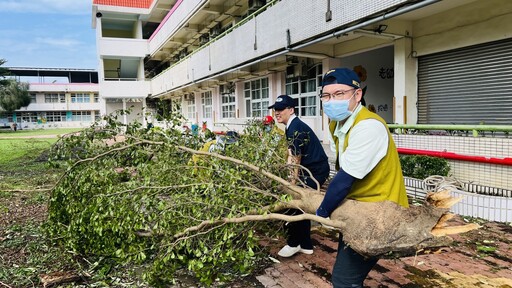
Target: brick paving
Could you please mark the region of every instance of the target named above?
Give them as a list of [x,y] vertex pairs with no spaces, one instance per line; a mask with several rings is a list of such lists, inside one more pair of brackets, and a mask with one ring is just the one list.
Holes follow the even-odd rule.
[[[370,273],[364,283],[365,287],[393,288],[398,287],[489,287],[512,288],[512,229],[510,225],[490,222],[484,225],[481,229],[469,232],[463,235],[455,235],[453,246],[421,251],[416,255],[394,259],[381,259]],[[330,281],[332,267],[336,257],[337,241],[336,233],[319,226],[312,228],[312,237],[315,248],[313,255],[299,254],[289,258],[284,258],[277,256],[277,252],[285,244],[284,239],[277,239],[268,244],[271,251],[271,256],[279,261],[256,277],[263,287],[280,288],[322,288],[332,287]],[[485,245],[497,248],[495,253],[482,253],[477,250],[478,245]]]
[[[480,229],[463,234],[453,236],[454,242],[450,247],[421,251],[416,255],[394,259],[381,259],[370,273],[364,283],[365,288],[409,288],[432,287],[469,288],[477,287],[484,288],[512,288],[512,225],[494,222],[488,222]],[[312,239],[315,247],[312,255],[299,254],[289,258],[278,257],[277,252],[285,243],[284,239],[279,239],[267,244],[271,249],[271,256],[280,261],[255,277],[263,287],[276,288],[324,288],[332,287],[330,280],[332,267],[334,263],[338,245],[336,232],[324,228],[320,226],[314,226],[312,230]],[[476,248],[483,245],[496,248],[495,252],[483,253]],[[324,148],[331,162],[336,158],[325,143]],[[463,220],[459,217],[454,217],[454,225],[462,224]]]

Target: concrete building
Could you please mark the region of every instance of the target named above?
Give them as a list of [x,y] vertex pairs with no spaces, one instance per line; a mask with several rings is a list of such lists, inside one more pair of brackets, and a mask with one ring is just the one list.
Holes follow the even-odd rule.
[[86,127],[91,125],[95,120],[100,118],[100,102],[98,80],[98,74],[96,70],[86,69],[44,68],[8,68],[11,74],[17,81],[30,83],[29,92],[31,96],[31,102],[27,107],[23,107],[11,113],[3,112],[0,117],[0,127],[10,127],[13,123],[17,123],[17,129],[51,128],[70,127]]
[[106,113],[126,107],[143,110],[151,99],[167,99],[180,104],[188,123],[205,123],[213,130],[233,128],[251,118],[258,118],[271,112],[266,108],[278,95],[286,93],[299,100],[299,114],[323,140],[327,132],[327,118],[323,116],[318,94],[321,75],[333,67],[343,66],[356,69],[361,74],[367,89],[365,98],[387,122],[409,124],[423,123],[492,124],[512,123],[512,94],[510,69],[512,65],[512,2],[505,0],[477,1],[473,0],[425,1],[390,0],[327,1],[287,0],[278,1],[252,0],[151,0],[141,1],[119,0],[93,0],[92,24],[97,32],[100,94],[106,103]]
[[[282,93],[298,99],[298,114],[326,144],[329,120],[323,114],[319,97],[321,76],[334,67],[349,67],[358,72],[366,90],[365,99],[367,106],[373,105],[377,113],[389,123],[402,124],[434,124],[499,125],[510,128],[512,119],[512,0],[342,0],[338,1],[278,0],[92,0],[92,25],[96,30],[99,61],[99,94],[105,104],[100,113],[109,113],[117,109],[133,107],[134,113],[123,121],[145,121],[155,112],[150,108],[155,100],[166,100],[169,106],[178,107],[186,119],[183,124],[205,123],[210,130],[242,130],[245,121],[273,113],[266,108]],[[479,133],[478,137],[453,137],[445,132],[425,135],[393,135],[399,149],[413,149],[435,153],[441,151],[476,159],[481,162],[450,159],[453,176],[460,180],[488,187],[501,187],[497,194],[510,196],[512,189],[512,143],[508,130],[501,130],[501,137],[492,139]]]

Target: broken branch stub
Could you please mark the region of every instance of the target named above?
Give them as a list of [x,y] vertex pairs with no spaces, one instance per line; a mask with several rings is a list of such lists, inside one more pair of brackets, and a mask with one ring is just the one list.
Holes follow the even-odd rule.
[[[445,191],[429,195],[424,205],[404,208],[391,201],[377,202],[363,202],[347,199],[331,215],[331,220],[342,224],[337,226],[343,235],[344,241],[354,250],[364,256],[377,256],[392,252],[408,254],[423,248],[445,246],[449,245],[453,240],[445,235],[462,233],[478,228],[478,224],[470,224],[459,226],[447,226],[446,221],[453,216],[449,211],[450,207],[461,199],[452,197],[449,192]],[[301,207],[307,212],[314,214],[311,207],[318,207],[319,203],[311,203],[321,201],[322,197],[310,195],[308,204]],[[432,202],[432,198],[437,199]],[[435,204],[440,204],[440,208]]]

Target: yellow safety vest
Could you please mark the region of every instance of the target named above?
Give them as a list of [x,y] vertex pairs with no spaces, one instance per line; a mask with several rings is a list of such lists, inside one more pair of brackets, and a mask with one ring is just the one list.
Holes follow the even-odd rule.
[[[359,201],[369,202],[392,201],[404,207],[408,207],[408,201],[404,181],[397,150],[391,134],[387,129],[389,141],[387,153],[372,170],[362,179],[356,179],[352,186],[347,198]],[[351,129],[361,121],[368,119],[374,119],[379,121],[387,128],[385,121],[378,115],[369,111],[365,106],[360,111],[356,116],[355,120],[345,137],[343,145],[343,152],[347,148],[349,136]],[[339,142],[338,137],[334,135],[337,123],[336,121],[329,122],[329,129],[336,146],[336,169],[339,170]]]

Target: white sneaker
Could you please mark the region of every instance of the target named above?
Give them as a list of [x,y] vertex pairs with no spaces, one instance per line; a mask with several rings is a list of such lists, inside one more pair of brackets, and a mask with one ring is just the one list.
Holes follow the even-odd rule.
[[299,252],[310,255],[313,254],[313,249],[303,249],[301,248]]
[[299,252],[306,254],[313,254],[313,250],[311,249],[302,249],[299,244],[297,247],[292,247],[288,245],[285,245],[278,253],[279,256],[284,257],[290,257],[294,255]]

